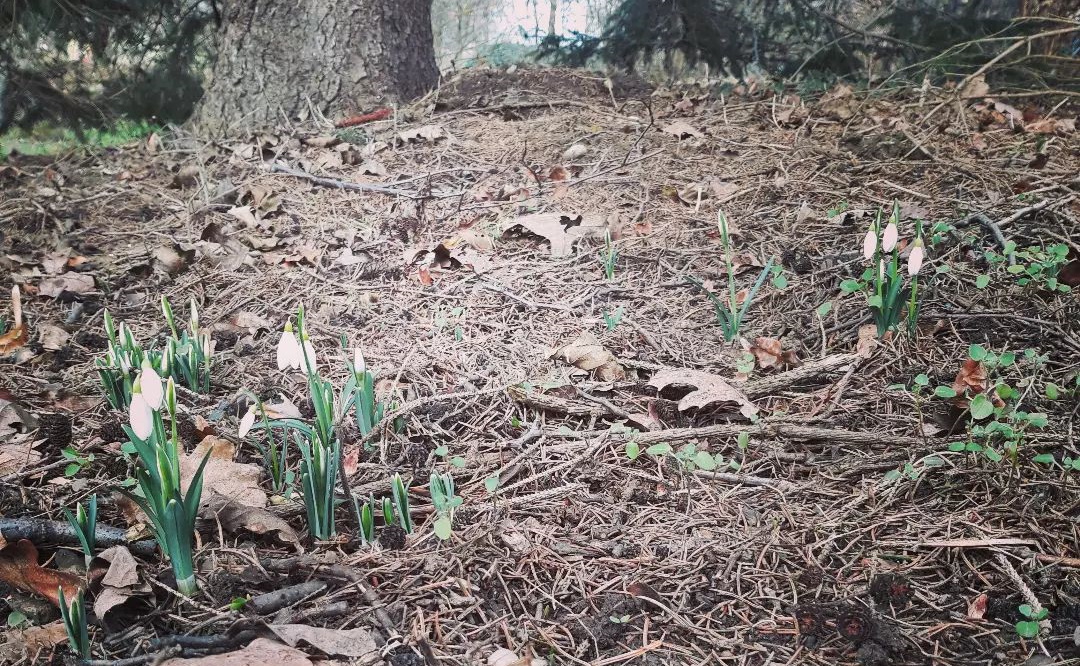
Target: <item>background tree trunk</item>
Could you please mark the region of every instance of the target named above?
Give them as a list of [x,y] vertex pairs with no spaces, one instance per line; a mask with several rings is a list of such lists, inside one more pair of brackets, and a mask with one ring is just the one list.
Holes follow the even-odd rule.
[[218,53],[212,76],[194,119],[198,129],[210,133],[276,126],[283,121],[309,117],[309,103],[332,120],[393,102],[411,99],[426,93],[437,83],[438,73],[434,55],[431,19],[431,0],[230,0],[226,5],[218,38]]

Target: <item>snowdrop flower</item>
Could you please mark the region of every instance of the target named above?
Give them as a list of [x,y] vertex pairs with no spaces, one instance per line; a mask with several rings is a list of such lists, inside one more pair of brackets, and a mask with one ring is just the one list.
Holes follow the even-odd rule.
[[307,372],[309,364],[310,366],[311,373],[316,373],[317,367],[315,349],[307,336],[304,336],[303,342],[302,353],[299,367]]
[[872,258],[876,250],[877,242],[877,235],[875,226],[872,222],[863,240],[863,253],[864,259],[868,260]]
[[129,408],[129,423],[135,436],[142,440],[147,440],[153,432],[153,410],[142,394],[141,381],[137,378],[133,384],[131,402]]
[[286,322],[282,335],[277,347],[277,367],[282,371],[289,369],[296,369],[301,367],[303,362],[302,351],[293,329],[291,322]]
[[239,423],[237,435],[239,439],[244,439],[254,424],[256,416],[255,411],[253,407],[250,407]]
[[918,274],[925,258],[924,245],[921,238],[916,238],[908,258],[908,272],[909,276],[914,276]]
[[164,394],[163,380],[154,369],[148,359],[144,359],[141,368],[141,372],[139,379],[142,389],[142,396],[148,406],[153,410],[160,410]]
[[366,364],[360,347],[359,346],[354,349],[354,371],[358,374],[366,372]]
[[898,229],[895,222],[890,222],[885,229],[882,236],[882,252],[891,252],[896,246],[898,239]]

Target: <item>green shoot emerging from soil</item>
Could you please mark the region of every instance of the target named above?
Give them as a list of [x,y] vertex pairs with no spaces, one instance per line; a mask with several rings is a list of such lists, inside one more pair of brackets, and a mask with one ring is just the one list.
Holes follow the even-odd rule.
[[[768,276],[773,273],[773,261],[771,257],[762,270],[752,287],[746,294],[739,308],[740,296],[737,290],[732,248],[727,219],[723,212],[718,211],[718,222],[724,253],[728,294],[726,302],[705,287],[704,283],[692,277],[686,278],[692,283],[701,288],[712,303],[717,321],[721,328],[725,341],[732,342],[738,337],[742,323],[749,308]],[[781,285],[786,286],[785,280]]]
[[94,556],[97,513],[97,494],[91,496],[86,506],[81,503],[77,503],[75,515],[65,507],[63,513],[66,519],[71,526],[83,549],[86,564],[89,565]]
[[58,592],[59,606],[63,623],[71,650],[83,660],[88,660],[90,656],[90,646],[83,591],[79,590],[74,598],[68,603],[62,586],[58,586]]
[[453,478],[450,474],[432,473],[429,479],[429,489],[433,505],[436,512],[436,518],[434,524],[434,530],[437,536],[443,540],[449,539],[452,532],[453,516],[454,510],[463,503],[463,499],[455,494],[455,488]]
[[106,398],[113,409],[127,409],[130,403],[133,375],[138,369],[149,367],[161,378],[174,378],[179,384],[199,393],[209,393],[212,349],[209,331],[200,330],[196,303],[191,301],[188,328],[181,333],[177,328],[171,305],[164,296],[160,304],[170,333],[163,350],[145,350],[136,340],[130,329],[122,322],[116,326],[108,309],[104,313],[104,326],[108,341],[108,349],[105,356],[96,360],[95,367]]

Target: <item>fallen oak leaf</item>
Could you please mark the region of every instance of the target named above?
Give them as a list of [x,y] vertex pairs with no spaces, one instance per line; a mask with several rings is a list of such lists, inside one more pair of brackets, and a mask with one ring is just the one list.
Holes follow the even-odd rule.
[[501,230],[504,234],[511,229],[519,226],[529,232],[549,240],[552,257],[564,257],[570,254],[574,243],[581,238],[602,238],[607,223],[600,215],[573,215],[561,213],[541,213],[522,216],[505,221]]
[[18,589],[45,597],[55,605],[59,606],[58,588],[63,587],[66,598],[74,598],[82,586],[80,578],[70,573],[41,567],[38,563],[38,552],[33,543],[25,538],[13,544],[8,544],[0,553],[0,580]]
[[658,372],[650,379],[649,385],[661,391],[669,386],[690,386],[694,388],[678,402],[678,408],[681,412],[691,408],[701,408],[716,404],[736,404],[743,416],[749,418],[757,412],[757,408],[752,404],[742,391],[732,385],[726,380],[712,373],[686,369],[666,369]]

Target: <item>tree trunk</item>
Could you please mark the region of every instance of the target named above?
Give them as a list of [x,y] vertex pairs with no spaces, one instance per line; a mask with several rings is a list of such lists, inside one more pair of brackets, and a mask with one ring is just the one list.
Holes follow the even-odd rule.
[[416,98],[433,88],[439,77],[434,55],[430,0],[227,0],[219,33],[217,60],[194,122],[201,131],[216,133],[271,127],[284,121],[308,118],[313,106],[332,121],[391,103]]

